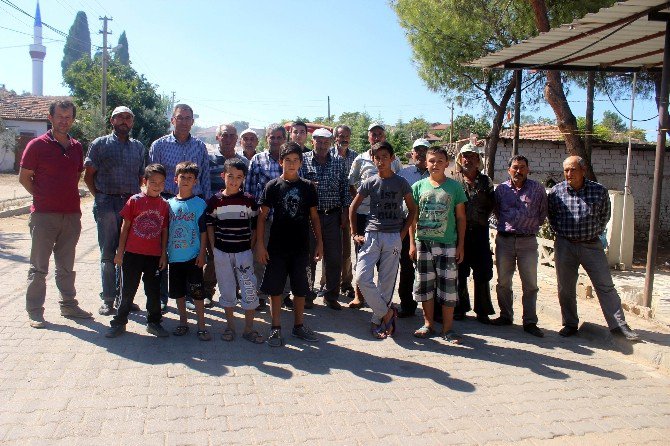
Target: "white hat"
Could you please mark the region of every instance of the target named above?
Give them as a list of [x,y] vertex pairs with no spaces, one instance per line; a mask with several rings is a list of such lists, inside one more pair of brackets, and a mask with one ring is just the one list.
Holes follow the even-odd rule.
[[330,138],[332,137],[332,133],[326,129],[324,128],[318,128],[312,133],[312,137],[319,137]]
[[430,142],[426,139],[424,138],[420,138],[414,141],[412,148],[414,149],[418,147],[423,146],[427,148],[431,146]]
[[244,136],[246,134],[252,134],[258,137],[257,133],[252,129],[251,128],[247,128],[241,132],[240,137]]
[[483,163],[482,155],[475,145],[471,143],[467,143],[461,148],[457,156],[455,161],[457,166],[456,165],[456,170],[459,171],[462,164],[461,162],[462,160],[463,154],[468,153],[476,153],[479,158],[480,168],[482,167]]
[[375,128],[378,127],[385,131],[385,127],[381,123],[377,122],[373,122],[369,125],[368,130],[369,131],[370,131]]
[[115,115],[122,113],[128,113],[134,117],[134,114],[131,109],[125,106],[117,106],[113,111],[111,115],[112,119]]

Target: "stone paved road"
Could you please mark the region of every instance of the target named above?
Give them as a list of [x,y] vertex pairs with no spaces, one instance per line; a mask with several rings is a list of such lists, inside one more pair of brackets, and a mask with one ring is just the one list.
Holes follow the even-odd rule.
[[[24,215],[0,223],[0,271],[5,279],[0,308],[0,442],[8,444],[168,444],[301,444],[332,445],[379,444],[667,444],[670,433],[670,378],[583,339],[562,339],[557,335],[558,321],[542,321],[548,336],[540,341],[523,334],[518,326],[493,329],[471,321],[458,323],[457,329],[465,335],[465,346],[451,347],[437,339],[419,340],[410,336],[420,319],[401,320],[396,339],[374,342],[367,333],[369,310],[335,312],[318,304],[307,316],[307,323],[321,333],[322,341],[313,345],[287,337],[288,346],[278,349],[252,345],[244,340],[200,342],[193,335],[183,338],[156,339],[144,332],[143,313],[134,316],[126,335],[109,341],[101,333],[109,324],[106,316],[80,323],[59,317],[53,283],[50,276],[46,316],[50,324],[47,330],[30,329],[23,307],[28,241]],[[90,310],[97,309],[99,285],[96,234],[90,214],[90,200],[84,201],[84,224],[76,265],[81,305]],[[208,313],[214,333],[221,331],[221,309],[215,308]],[[171,330],[176,324],[175,313],[168,314],[165,326]],[[261,314],[258,324],[267,331],[268,314]],[[291,313],[284,311],[284,326],[290,326]]]

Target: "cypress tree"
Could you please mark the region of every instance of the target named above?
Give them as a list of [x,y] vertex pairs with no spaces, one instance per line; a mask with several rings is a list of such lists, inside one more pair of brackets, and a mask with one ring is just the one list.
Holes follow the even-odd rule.
[[127,66],[130,65],[129,57],[129,53],[128,42],[125,31],[123,31],[119,38],[118,43],[119,47],[117,51],[115,56],[120,63]]
[[84,57],[90,60],[91,46],[91,42],[88,21],[85,12],[79,10],[73,24],[70,28],[64,48],[64,55],[61,64],[63,75],[72,63]]

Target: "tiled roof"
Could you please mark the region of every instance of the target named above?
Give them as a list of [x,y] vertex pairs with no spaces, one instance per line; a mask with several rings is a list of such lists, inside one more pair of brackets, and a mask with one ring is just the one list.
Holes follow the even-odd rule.
[[47,96],[17,95],[4,91],[0,90],[0,118],[7,120],[11,120],[46,121],[50,104],[54,101],[60,99],[72,99],[64,96]]
[[449,128],[449,124],[441,124],[438,123],[431,125],[430,130],[433,131],[448,130]]
[[[556,125],[533,124],[519,127],[519,138],[526,140],[560,141],[564,140],[562,133]],[[503,129],[500,134],[500,138],[510,139],[514,138],[513,129]]]

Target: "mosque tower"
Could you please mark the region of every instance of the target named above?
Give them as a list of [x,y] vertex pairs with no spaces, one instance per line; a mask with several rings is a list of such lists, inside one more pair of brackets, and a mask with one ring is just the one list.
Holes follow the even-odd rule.
[[40,9],[38,0],[36,9],[34,27],[34,43],[29,48],[29,52],[32,59],[32,94],[36,96],[43,96],[43,61],[46,55],[46,47],[42,43],[42,27]]

